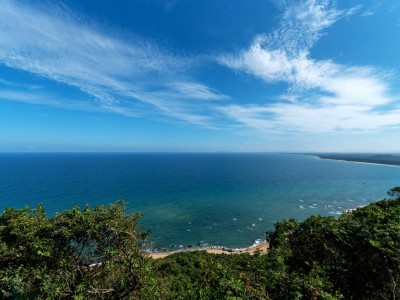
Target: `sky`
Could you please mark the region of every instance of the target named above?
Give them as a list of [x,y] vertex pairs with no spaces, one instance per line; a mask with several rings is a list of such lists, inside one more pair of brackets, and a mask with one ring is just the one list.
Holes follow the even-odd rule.
[[18,1],[0,0],[0,152],[288,152],[400,152],[400,3],[396,0],[305,0],[112,0]]

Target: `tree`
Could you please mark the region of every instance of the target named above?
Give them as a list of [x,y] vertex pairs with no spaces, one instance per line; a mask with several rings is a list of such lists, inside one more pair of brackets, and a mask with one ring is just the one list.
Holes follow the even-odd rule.
[[57,214],[52,218],[47,218],[43,206],[39,205],[36,209],[30,209],[26,207],[20,210],[7,208],[0,216],[0,296],[21,295],[31,295],[37,298],[69,298],[82,299],[99,298],[106,299],[121,298],[139,298],[149,289],[154,288],[155,280],[152,276],[151,259],[146,255],[140,252],[140,246],[149,233],[144,231],[137,225],[140,213],[126,213],[123,201],[106,206],[98,206],[93,209],[87,207],[81,211],[78,207]]

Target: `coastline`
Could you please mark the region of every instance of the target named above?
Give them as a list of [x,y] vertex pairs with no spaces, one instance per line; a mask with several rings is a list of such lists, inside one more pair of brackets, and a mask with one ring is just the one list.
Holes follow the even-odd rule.
[[[247,254],[254,255],[255,253],[266,254],[269,248],[269,243],[266,241],[258,242],[256,241],[252,246],[245,248],[228,248],[220,246],[213,246],[194,248],[186,248],[174,251],[159,252],[143,251],[144,253],[148,254],[151,258],[156,259],[161,259],[169,256],[174,254],[181,253],[191,252],[204,251],[211,254],[226,254],[230,255]],[[356,210],[360,208],[365,207],[365,205],[361,205],[356,207],[345,210],[341,214],[347,213],[351,213]]]
[[400,167],[400,162],[399,164],[386,162],[372,161],[367,161],[359,160],[351,158],[335,157],[325,157],[314,154],[311,155],[315,156],[318,159],[326,160],[330,160],[346,162],[353,163],[365,164],[372,165],[383,166]]
[[257,243],[247,248],[238,248],[234,249],[223,247],[215,247],[209,246],[211,247],[193,248],[187,248],[175,251],[161,252],[145,252],[154,259],[159,259],[164,258],[173,254],[187,252],[205,251],[212,254],[244,254],[246,253],[252,255],[258,252],[261,254],[267,254],[269,246],[268,242],[264,241],[263,242]]

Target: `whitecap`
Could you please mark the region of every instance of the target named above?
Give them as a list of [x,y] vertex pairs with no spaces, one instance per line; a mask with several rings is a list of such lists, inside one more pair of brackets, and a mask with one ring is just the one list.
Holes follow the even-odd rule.
[[262,218],[258,218],[258,220],[262,221]]
[[317,207],[313,206],[309,206],[309,208],[314,208],[315,209]]
[[299,208],[304,209],[305,209],[305,207],[301,205],[300,204]]

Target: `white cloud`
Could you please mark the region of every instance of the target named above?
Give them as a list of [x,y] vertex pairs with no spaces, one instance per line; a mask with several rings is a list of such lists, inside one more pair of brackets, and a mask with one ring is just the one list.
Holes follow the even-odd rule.
[[[338,10],[330,0],[276,1],[283,11],[279,25],[272,33],[257,36],[249,48],[235,54],[228,54],[218,57],[218,62],[233,70],[246,73],[269,84],[278,83],[287,83],[287,90],[270,102],[253,104],[250,98],[246,104],[234,104],[235,99],[227,96],[205,84],[197,81],[191,75],[191,66],[198,65],[194,59],[174,55],[148,40],[132,35],[123,37],[117,33],[103,30],[83,17],[77,17],[64,8],[34,6],[29,2],[2,0],[0,12],[0,63],[12,68],[29,72],[45,78],[77,88],[88,95],[88,99],[57,98],[43,90],[15,84],[7,79],[0,79],[0,83],[8,87],[0,92],[1,99],[78,109],[109,111],[128,116],[151,115],[162,115],[207,128],[228,127],[219,125],[230,119],[233,128],[242,127],[269,133],[288,132],[309,132],[314,133],[342,131],[367,131],[400,125],[399,107],[387,81],[394,75],[392,71],[369,66],[345,66],[330,60],[316,60],[311,57],[310,50],[319,39],[324,36],[327,29],[340,19],[346,18],[360,11],[361,6],[356,6],[348,10]],[[171,5],[178,2],[167,0]],[[388,111],[389,104],[394,108]]]
[[376,13],[374,11],[368,10],[366,11],[361,14],[362,17],[367,17],[372,16]]
[[117,33],[104,32],[83,17],[77,17],[67,10],[53,7],[35,7],[27,2],[3,0],[1,5],[0,14],[0,62],[9,67],[29,72],[79,89],[98,101],[100,108],[127,115],[136,115],[143,106],[147,105],[163,114],[196,124],[206,119],[200,113],[188,108],[188,102],[199,100],[218,100],[228,98],[217,91],[190,78],[188,70],[191,63],[190,59],[176,56],[161,49],[155,44],[136,36],[126,36],[119,38]]
[[[371,66],[351,66],[341,65],[328,60],[315,60],[310,57],[310,49],[323,34],[323,30],[330,26],[341,18],[352,14],[360,8],[353,8],[347,11],[340,11],[333,7],[331,1],[310,0],[290,6],[285,3],[283,16],[279,27],[272,34],[257,37],[249,48],[235,55],[230,54],[221,56],[219,62],[232,69],[243,72],[269,83],[282,82],[288,84],[288,92],[276,98],[283,100],[289,100],[291,103],[266,103],[262,105],[229,106],[218,109],[233,120],[247,127],[263,131],[330,132],[341,130],[350,130],[362,131],[375,130],[388,126],[396,126],[400,124],[399,108],[391,112],[381,108],[394,103],[396,98],[391,95],[387,81],[393,75],[393,71],[376,68]],[[380,107],[380,113],[375,112]]]
[[178,82],[170,83],[171,93],[171,97],[183,98],[187,98],[207,100],[226,100],[230,98],[225,95],[221,94],[217,91],[209,87],[202,84],[191,82]]
[[68,98],[62,98],[58,95],[52,95],[48,93],[44,93],[39,91],[31,92],[33,91],[29,87],[21,89],[20,86],[18,90],[12,88],[2,89],[0,91],[0,101],[11,101],[20,102],[38,105],[54,106],[66,109],[106,112],[106,109],[90,101],[72,99]]
[[375,14],[377,11],[382,5],[382,3],[379,3],[379,2],[375,4],[369,7],[368,7],[363,11],[362,11],[360,15],[363,17],[367,17],[375,15]]
[[[297,0],[293,1],[279,1],[280,6],[283,11],[281,18],[280,25],[273,33],[263,37],[264,45],[268,45],[268,48],[272,50],[281,50],[284,46],[284,51],[290,55],[298,55],[299,48],[306,52],[323,34],[323,30],[329,27],[342,17],[348,16],[355,12],[353,10],[341,11],[336,9],[333,2],[328,0],[310,0],[302,1]],[[256,38],[260,43],[260,37]]]
[[276,132],[283,132],[281,131],[296,133],[300,132],[317,133],[327,133],[337,131],[355,132],[364,131],[374,131],[386,127],[392,127],[400,124],[400,109],[385,113],[373,111],[370,108],[356,105],[334,105],[314,106],[307,104],[299,103],[297,104],[283,104],[272,106],[258,107],[250,106],[246,107],[242,106],[228,106],[220,109],[224,113],[233,119],[249,128],[259,131]]

